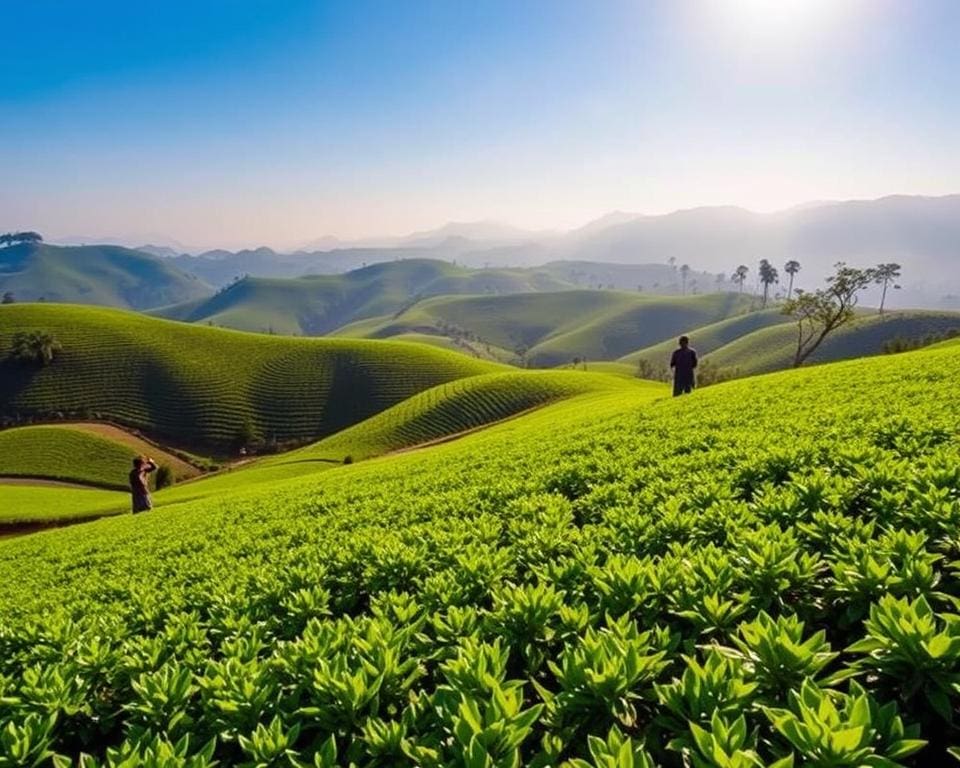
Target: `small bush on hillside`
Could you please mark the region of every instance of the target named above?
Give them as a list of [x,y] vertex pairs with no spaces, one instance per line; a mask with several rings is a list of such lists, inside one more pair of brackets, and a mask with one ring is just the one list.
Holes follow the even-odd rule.
[[882,349],[885,354],[894,354],[913,350],[928,346],[960,336],[960,328],[951,328],[944,332],[940,333],[931,333],[921,337],[912,338],[907,338],[899,335],[884,343]]
[[51,364],[62,349],[61,343],[49,332],[36,330],[38,331],[20,332],[13,335],[10,354],[13,359],[23,363],[34,364],[43,367]]
[[155,485],[157,490],[174,485],[175,477],[170,465],[163,464],[158,467],[156,474]]

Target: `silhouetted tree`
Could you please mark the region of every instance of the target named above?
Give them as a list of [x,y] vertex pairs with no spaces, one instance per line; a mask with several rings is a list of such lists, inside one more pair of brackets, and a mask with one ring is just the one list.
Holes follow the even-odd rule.
[[8,291],[3,294],[1,301],[0,299],[0,304],[11,304],[15,303],[15,296],[13,292]]
[[739,292],[741,295],[743,291],[743,287],[749,271],[747,265],[739,265],[730,278],[739,285]]
[[795,260],[788,260],[784,266],[784,270],[789,276],[789,283],[787,297],[787,301],[792,297],[794,278],[796,274],[800,271],[801,267],[800,263]]
[[770,263],[767,259],[761,259],[759,266],[759,276],[763,286],[763,302],[762,306],[765,307],[768,299],[769,286],[778,281],[778,271]]
[[784,304],[782,312],[795,320],[797,324],[797,341],[793,366],[798,367],[817,349],[827,336],[853,319],[859,293],[876,280],[876,269],[863,270],[850,267],[841,262],[835,265],[836,273],[828,278],[826,288],[807,293],[798,289],[795,297]]
[[680,271],[682,286],[682,293],[686,295],[686,289],[687,281],[690,271],[690,267],[688,264],[684,264],[680,267]]
[[718,292],[722,291],[727,281],[726,274],[721,272],[716,274],[715,279],[715,284]]
[[[879,307],[879,314],[883,315],[888,286],[897,278],[901,275],[901,265],[894,263],[884,263],[877,266],[874,271],[874,281],[878,284],[882,284],[882,290],[881,301]],[[893,289],[900,289],[899,285],[893,283]]]
[[39,233],[32,231],[13,232],[12,233],[0,234],[0,244],[5,245],[11,245],[19,243],[35,243],[42,242],[43,238]]

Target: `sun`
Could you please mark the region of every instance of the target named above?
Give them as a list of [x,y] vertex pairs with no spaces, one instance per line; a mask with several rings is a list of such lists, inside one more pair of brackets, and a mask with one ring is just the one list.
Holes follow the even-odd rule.
[[804,43],[811,39],[828,33],[842,24],[858,0],[709,0],[707,6],[715,24],[741,43],[769,47]]

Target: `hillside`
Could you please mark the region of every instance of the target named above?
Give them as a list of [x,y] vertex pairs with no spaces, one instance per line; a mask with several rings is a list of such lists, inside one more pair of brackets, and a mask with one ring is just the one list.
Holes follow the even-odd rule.
[[[789,318],[785,317],[776,307],[770,309],[748,312],[704,326],[686,328],[681,332],[691,338],[691,345],[697,350],[701,357],[756,330],[789,322]],[[666,364],[677,345],[677,338],[671,338],[659,343],[636,350],[620,358],[621,362],[635,366],[641,358],[653,365]]]
[[496,422],[550,402],[590,392],[622,391],[631,393],[643,387],[653,395],[666,395],[666,387],[652,382],[627,381],[620,377],[576,371],[514,371],[470,377],[431,388],[372,417],[310,446],[270,459],[267,463],[285,463],[318,460],[342,461],[346,457],[361,459],[446,438]]
[[[960,329],[960,312],[941,312],[913,310],[887,313],[882,316],[874,314],[861,316],[851,324],[828,336],[819,349],[808,359],[807,364],[827,362],[883,353],[886,344],[897,339],[918,340],[929,335],[935,336]],[[718,368],[737,370],[742,376],[786,368],[792,365],[796,342],[796,326],[791,322],[761,329],[747,334],[712,351],[704,358]]]
[[[0,306],[0,416],[8,418],[33,414],[78,418],[108,419],[180,445],[202,446],[222,452],[250,440],[307,442],[340,430],[432,386],[465,376],[497,370],[496,365],[423,345],[345,340],[310,340],[265,336],[171,322],[115,310],[44,304],[22,305]],[[52,365],[42,368],[12,361],[7,354],[12,333],[40,329],[53,334],[64,348]]]
[[566,363],[575,357],[591,360],[614,360],[639,347],[665,340],[692,326],[703,325],[737,314],[749,306],[749,300],[730,293],[680,297],[663,297],[613,291],[576,290],[553,293],[474,297],[441,297],[423,300],[395,316],[364,321],[337,330],[333,335],[351,338],[386,338],[409,333],[428,333],[465,339],[477,346],[524,352],[526,363],[538,367],[548,367]]
[[357,320],[395,313],[422,297],[444,294],[513,293],[561,289],[569,286],[558,279],[533,271],[511,270],[472,270],[437,260],[412,259],[370,266],[340,275],[311,276],[289,279],[244,278],[207,300],[160,309],[154,314],[172,319],[212,324],[244,330],[296,335],[320,335]]
[[[32,745],[76,759],[82,751],[101,761],[109,743],[133,765],[180,742],[180,758],[228,764],[263,761],[268,742],[305,765],[457,765],[467,752],[481,765],[651,765],[716,764],[807,765],[946,765],[960,730],[946,717],[960,706],[960,692],[946,683],[955,673],[956,505],[960,451],[960,357],[956,346],[833,364],[719,385],[680,399],[597,393],[555,404],[446,445],[329,470],[313,477],[231,492],[140,517],[125,516],[0,543],[0,619],[6,628],[0,672],[7,685],[0,724],[36,731]],[[137,727],[148,724],[152,733],[139,741]]]
[[0,480],[5,477],[40,478],[125,490],[128,486],[127,477],[133,457],[140,455],[150,455],[158,464],[170,467],[174,479],[180,480],[199,475],[198,470],[177,457],[166,452],[114,427],[95,424],[67,424],[63,425],[42,425],[0,430]]
[[108,306],[140,310],[196,299],[211,294],[211,289],[196,277],[183,273],[167,260],[138,251],[116,246],[103,245],[62,247],[44,244],[21,244],[0,249],[0,293],[12,292],[18,302],[35,301],[64,302]]

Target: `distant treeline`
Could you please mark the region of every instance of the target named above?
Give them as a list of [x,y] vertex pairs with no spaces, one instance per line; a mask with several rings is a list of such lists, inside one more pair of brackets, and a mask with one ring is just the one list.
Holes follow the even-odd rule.
[[19,232],[0,234],[0,245],[5,246],[9,246],[21,243],[38,243],[43,241],[43,237],[39,233],[32,231]]

